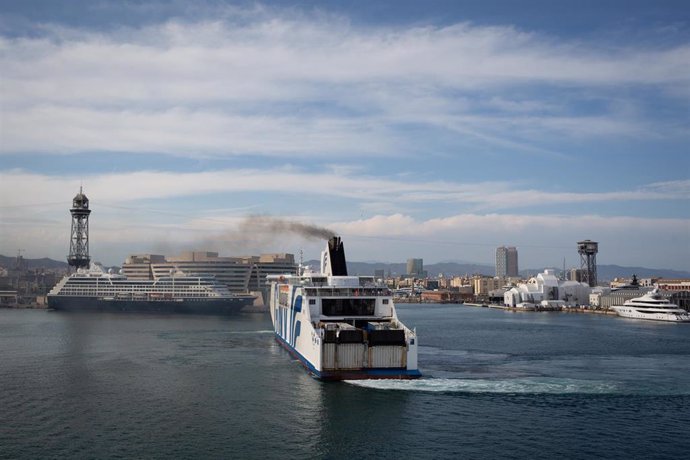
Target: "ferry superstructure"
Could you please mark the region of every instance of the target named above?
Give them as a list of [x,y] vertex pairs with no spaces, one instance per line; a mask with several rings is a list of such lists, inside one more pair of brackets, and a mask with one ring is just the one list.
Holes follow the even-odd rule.
[[408,328],[398,319],[391,292],[388,287],[369,276],[348,276],[343,246],[340,238],[336,237],[329,240],[326,250],[322,253],[320,273],[314,273],[304,269],[303,273],[268,276],[271,287],[269,304],[276,340],[304,365],[314,377],[325,380],[383,379],[409,379],[422,377],[417,365],[418,347],[416,332]]
[[612,306],[619,316],[623,317],[649,320],[679,322],[690,322],[690,315],[687,311],[672,303],[668,299],[664,298],[659,294],[658,288],[640,297],[625,301],[623,306]]
[[92,264],[89,269],[80,269],[75,273],[64,277],[47,295],[48,307],[57,310],[155,312],[203,314],[229,314],[238,312],[244,307],[252,304],[255,296],[231,293],[225,285],[217,283],[213,277],[205,276],[192,276],[176,273],[154,280],[131,280],[120,274],[106,273],[98,266]]

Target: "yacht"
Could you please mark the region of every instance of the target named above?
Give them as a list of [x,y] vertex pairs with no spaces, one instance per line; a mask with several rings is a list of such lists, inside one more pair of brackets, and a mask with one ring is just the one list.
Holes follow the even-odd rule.
[[683,322],[690,322],[690,314],[685,310],[660,295],[657,287],[654,290],[640,297],[625,301],[623,306],[613,306],[612,308],[622,317],[660,321]]

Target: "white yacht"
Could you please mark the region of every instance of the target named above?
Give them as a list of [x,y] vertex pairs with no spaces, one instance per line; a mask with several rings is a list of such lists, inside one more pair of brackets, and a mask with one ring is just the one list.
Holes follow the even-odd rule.
[[690,315],[687,311],[672,303],[667,299],[661,296],[657,288],[641,297],[625,301],[623,306],[613,306],[612,308],[622,317],[660,321],[683,322],[690,322]]

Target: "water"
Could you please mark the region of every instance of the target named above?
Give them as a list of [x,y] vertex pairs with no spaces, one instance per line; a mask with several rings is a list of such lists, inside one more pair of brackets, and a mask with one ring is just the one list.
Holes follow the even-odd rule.
[[59,313],[42,311],[0,310],[0,458],[434,458],[686,458],[690,449],[690,324],[664,324],[585,314],[515,313],[483,308],[434,305],[399,305],[399,316],[419,333],[421,380],[324,383],[314,380],[274,342],[268,316],[246,315],[231,318],[215,317]]

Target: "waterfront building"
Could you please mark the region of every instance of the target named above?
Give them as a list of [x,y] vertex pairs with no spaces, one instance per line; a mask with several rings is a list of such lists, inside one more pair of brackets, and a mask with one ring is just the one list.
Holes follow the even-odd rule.
[[128,279],[137,280],[149,280],[154,279],[153,273],[151,267],[152,263],[165,263],[166,261],[165,256],[154,254],[135,254],[127,257],[122,267],[122,272]]
[[496,277],[518,277],[518,255],[516,247],[508,247],[502,246],[496,249]]
[[643,278],[639,279],[639,286],[642,287],[652,287],[659,282],[659,278],[653,277],[651,278]]
[[554,270],[546,270],[535,277],[531,278],[525,283],[521,283],[505,292],[504,297],[504,305],[511,307],[515,307],[521,304],[528,304],[537,305],[547,303],[557,305],[585,305],[589,303],[589,297],[591,290],[590,286],[586,283],[574,281],[560,281],[555,275]]
[[465,299],[462,294],[456,291],[442,290],[437,290],[433,291],[423,291],[420,297],[422,302],[445,303],[453,302],[454,303],[458,303]]
[[421,284],[425,289],[430,290],[437,290],[441,288],[439,280],[426,279],[421,282]]
[[462,286],[470,286],[470,283],[468,278],[459,276],[454,276],[449,282],[450,287],[454,288],[458,288]]
[[649,289],[614,289],[598,287],[593,290],[590,295],[589,304],[591,307],[599,309],[608,309],[613,306],[618,306],[623,305],[625,301],[640,297],[649,291]]
[[132,255],[128,256],[122,267],[122,273],[129,278],[142,280],[151,279],[159,279],[173,273],[180,272],[191,275],[213,275],[217,281],[227,286],[231,292],[259,292],[265,296],[267,290],[266,275],[290,273],[297,271],[293,254],[282,253],[276,254],[263,254],[259,256],[227,257],[219,257],[218,252],[196,251],[187,251],[177,256],[166,256],[150,254]]
[[475,296],[488,296],[490,291],[502,288],[506,284],[506,279],[503,277],[493,277],[481,275],[475,275],[470,279],[473,291]]
[[415,277],[423,277],[424,273],[423,266],[423,259],[419,258],[412,258],[407,260],[407,268],[406,272],[408,276]]
[[680,291],[690,291],[690,279],[658,279],[656,284],[660,290],[677,292]]
[[577,268],[571,268],[570,270],[566,271],[566,280],[572,281],[576,281],[580,282],[584,279],[583,278],[582,270]]

